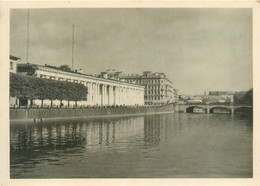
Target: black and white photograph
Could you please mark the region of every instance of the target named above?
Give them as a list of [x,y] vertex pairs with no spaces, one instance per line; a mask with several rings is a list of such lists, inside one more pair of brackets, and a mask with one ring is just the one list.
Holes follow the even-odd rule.
[[46,179],[137,178],[253,178],[253,130],[254,126],[253,117],[253,8],[183,8],[179,7],[161,8],[126,8],[96,8],[10,8],[9,91],[9,163],[10,180],[29,179]]

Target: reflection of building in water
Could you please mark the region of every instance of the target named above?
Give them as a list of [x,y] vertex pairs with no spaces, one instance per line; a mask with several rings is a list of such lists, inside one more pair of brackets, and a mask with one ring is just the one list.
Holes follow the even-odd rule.
[[43,125],[43,124],[24,126],[19,126],[16,128],[11,130],[10,136],[11,140],[10,145],[11,149],[26,149],[43,148],[41,147],[48,148],[56,148],[77,146],[82,144],[85,140],[81,133],[82,129],[82,124],[68,124],[60,125],[62,124],[49,125],[51,124]]
[[89,126],[86,130],[87,138],[87,144],[90,145],[105,144],[116,143],[117,141],[126,139],[134,137],[142,134],[144,120],[143,117],[137,117],[135,118],[126,118],[118,120],[104,121],[99,121],[91,122]]
[[116,120],[109,120],[111,121],[103,120],[90,121],[83,123],[76,123],[54,124],[43,124],[23,126],[19,126],[12,128],[10,136],[11,140],[10,144],[11,150],[20,149],[49,148],[54,149],[74,147],[79,146],[92,145],[96,145],[101,144],[106,145],[111,143],[115,143],[119,140],[122,140],[136,137],[137,136],[143,135],[143,131],[144,117],[137,117],[135,118],[127,118]]
[[158,142],[163,141],[166,137],[166,125],[164,125],[165,121],[165,117],[162,115],[151,115],[153,116],[149,116],[145,117],[144,122],[144,136],[145,142]]

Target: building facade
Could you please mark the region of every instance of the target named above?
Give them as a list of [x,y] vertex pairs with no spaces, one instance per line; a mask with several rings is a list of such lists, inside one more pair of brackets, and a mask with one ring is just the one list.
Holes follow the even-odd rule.
[[9,72],[13,73],[17,73],[17,65],[20,60],[21,59],[12,55],[10,55],[9,58],[10,62],[8,63],[10,64],[9,67]]
[[136,74],[126,75],[121,72],[117,72],[114,68],[113,70],[108,70],[105,72],[101,72],[100,78],[101,77],[107,77],[113,79],[119,79],[128,83],[134,84],[141,85],[145,87],[144,94],[144,99],[145,105],[160,105],[169,103],[174,102],[178,99],[179,96],[177,96],[178,92],[177,89],[173,89],[173,85],[171,81],[168,79],[164,73],[153,73],[150,71],[144,71],[142,75]]
[[100,105],[104,106],[119,105],[131,106],[138,105],[144,105],[144,87],[140,85],[132,84],[125,82],[112,79],[96,77],[94,76],[84,74],[81,72],[64,71],[57,68],[46,65],[42,65],[32,64],[26,63],[28,64],[18,64],[18,73],[30,76],[55,80],[72,82],[76,83],[80,83],[84,85],[88,88],[87,100],[83,105]]
[[[9,72],[12,73],[17,73],[17,65],[18,63],[21,59],[15,56],[11,55],[9,55]],[[11,105],[15,105],[19,104],[19,100],[17,98],[13,97],[9,97],[9,104]]]
[[208,95],[204,94],[205,95],[197,95],[193,96],[183,95],[180,96],[180,101],[183,103],[200,103],[209,104],[228,103],[232,103],[234,102],[233,95],[226,95],[228,94],[221,95],[215,94],[211,95],[207,94]]
[[233,95],[237,92],[235,91],[209,91],[208,95],[212,96],[216,96],[229,95]]
[[174,88],[173,90],[174,94],[174,102],[178,102],[179,100],[179,89]]

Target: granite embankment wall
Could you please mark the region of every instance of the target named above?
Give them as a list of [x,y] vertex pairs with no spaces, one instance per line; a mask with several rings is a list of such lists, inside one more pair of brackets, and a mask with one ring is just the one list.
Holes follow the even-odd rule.
[[9,112],[10,117],[10,121],[34,121],[41,120],[60,119],[64,119],[68,118],[69,119],[75,118],[102,117],[109,116],[132,115],[140,115],[156,113],[170,112],[174,112],[174,105],[172,104],[162,106],[158,107],[119,107],[109,108],[105,107],[93,108],[10,108],[10,114]]

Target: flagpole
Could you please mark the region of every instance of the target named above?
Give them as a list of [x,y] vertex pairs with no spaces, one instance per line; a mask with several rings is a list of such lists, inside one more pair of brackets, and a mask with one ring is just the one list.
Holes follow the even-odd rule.
[[72,70],[74,70],[74,25],[73,23],[72,30]]
[[29,8],[27,11],[27,63],[29,63]]

